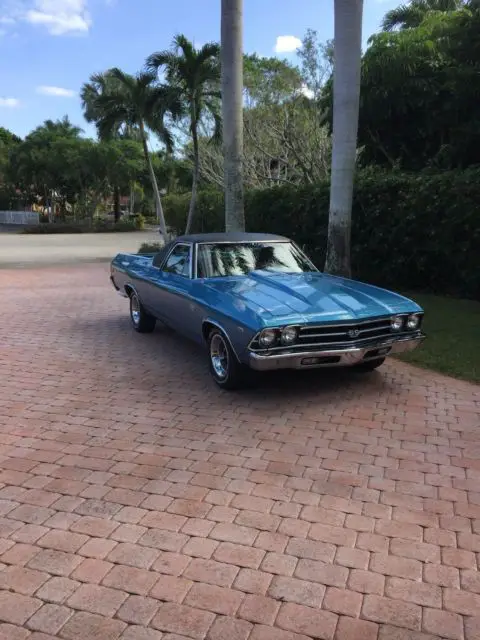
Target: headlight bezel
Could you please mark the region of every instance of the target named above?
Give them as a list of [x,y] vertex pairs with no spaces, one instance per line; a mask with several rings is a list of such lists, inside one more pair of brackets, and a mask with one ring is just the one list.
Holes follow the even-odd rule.
[[[413,313],[408,315],[408,317],[406,321],[406,327],[408,330],[413,331],[418,330],[420,327],[421,322],[422,318],[422,314],[420,313]],[[412,327],[411,324],[412,320],[416,321],[414,325]]]
[[[292,346],[297,342],[298,338],[299,328],[294,325],[287,325],[281,329],[280,334],[280,341],[283,346]],[[285,335],[288,331],[292,339],[286,340]]]
[[392,331],[397,332],[401,331],[404,327],[405,325],[406,317],[402,315],[395,315],[391,317],[390,322],[390,326]]
[[[278,330],[273,328],[264,328],[258,336],[258,342],[261,347],[267,349],[273,347],[278,341]],[[266,335],[270,335],[272,337],[271,341],[265,342],[264,339]]]

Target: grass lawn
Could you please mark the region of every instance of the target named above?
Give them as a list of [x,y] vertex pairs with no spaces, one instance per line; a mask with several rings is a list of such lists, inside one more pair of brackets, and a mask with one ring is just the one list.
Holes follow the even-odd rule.
[[425,294],[406,294],[424,308],[425,314],[423,329],[427,336],[421,347],[411,353],[403,355],[401,359],[416,365],[434,370],[453,377],[480,383],[480,302],[461,300]]

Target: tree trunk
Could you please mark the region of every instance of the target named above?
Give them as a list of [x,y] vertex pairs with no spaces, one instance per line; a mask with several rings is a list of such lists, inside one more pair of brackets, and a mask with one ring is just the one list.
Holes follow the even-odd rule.
[[130,185],[129,206],[130,214],[133,215],[135,211],[135,183],[131,181]]
[[141,137],[142,135],[142,142],[145,158],[147,162],[155,198],[156,212],[157,218],[162,236],[165,243],[167,242],[167,230],[160,195],[156,178],[148,147],[143,123],[140,123]]
[[360,90],[361,54],[363,0],[334,0],[335,22],[334,49],[333,108],[333,137],[328,237],[325,272],[347,277],[351,277],[350,252],[351,226],[351,216],[356,155]]
[[222,0],[221,7],[221,79],[223,134],[225,211],[225,223],[226,231],[245,231],[245,224],[243,187],[243,33],[243,0]]
[[114,186],[114,219],[115,223],[118,223],[120,219],[121,214],[120,209],[120,190],[118,186]]
[[190,232],[193,220],[196,202],[197,191],[200,165],[199,150],[198,139],[197,124],[194,117],[192,108],[192,123],[191,127],[194,156],[194,165],[192,181],[192,187],[191,196],[185,233],[186,235]]

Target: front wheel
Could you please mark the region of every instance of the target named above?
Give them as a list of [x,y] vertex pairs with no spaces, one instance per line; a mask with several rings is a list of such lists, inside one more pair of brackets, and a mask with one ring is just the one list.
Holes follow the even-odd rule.
[[385,362],[385,358],[379,358],[367,361],[355,366],[355,370],[363,372],[369,372],[373,371],[379,367]]
[[138,333],[149,333],[154,331],[156,323],[156,319],[145,311],[145,310],[139,299],[138,295],[133,291],[130,297],[130,316],[133,327]]
[[208,342],[209,354],[209,365],[211,374],[215,381],[220,387],[230,390],[241,388],[245,385],[248,368],[244,365],[238,362],[237,358],[224,334],[218,330],[213,330],[210,334]]

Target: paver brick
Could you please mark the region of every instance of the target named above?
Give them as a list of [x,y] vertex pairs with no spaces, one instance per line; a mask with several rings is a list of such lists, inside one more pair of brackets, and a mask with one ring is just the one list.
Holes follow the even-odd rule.
[[55,604],[45,604],[27,621],[27,626],[29,629],[47,634],[56,635],[73,614],[73,611],[67,607]]
[[184,635],[195,640],[203,640],[212,624],[215,618],[215,614],[209,611],[205,611],[188,606],[171,603],[164,603],[160,605],[158,613],[151,622],[151,626],[162,631],[170,632],[175,634]]
[[414,604],[375,595],[365,595],[362,610],[362,617],[375,622],[389,624],[413,630],[420,630],[421,626],[422,610],[420,606]]
[[123,621],[103,617],[99,615],[83,612],[77,612],[67,622],[61,630],[61,637],[67,640],[117,640],[127,626]]
[[[301,399],[289,376],[278,375],[265,393],[248,390],[234,398],[206,386],[202,356],[173,334],[157,332],[148,339],[125,332],[125,302],[108,290],[108,268],[101,264],[84,266],[1,271],[0,290],[8,289],[0,314],[9,343],[0,356],[4,384],[0,386],[0,584],[9,611],[24,611],[22,621],[0,623],[0,640],[272,640],[307,640],[334,635],[334,640],[480,640],[478,564],[480,560],[480,464],[473,454],[480,440],[473,421],[480,407],[477,387],[391,361],[377,375],[352,379],[349,372],[337,372],[318,396],[318,381],[301,380]],[[33,600],[39,607],[27,617],[24,610]],[[51,307],[67,310],[52,317]]]
[[183,573],[184,577],[197,582],[202,582],[218,586],[227,587],[231,587],[240,569],[233,565],[219,562],[211,560],[193,559]]
[[328,611],[322,611],[296,604],[290,603],[284,603],[281,606],[276,622],[279,627],[297,633],[306,635],[324,640],[332,640],[335,632],[338,616]]
[[221,587],[205,584],[195,583],[189,591],[185,599],[185,604],[198,609],[202,609],[224,615],[234,616],[243,600],[244,594],[238,591]]
[[385,595],[391,598],[415,603],[424,606],[442,608],[442,592],[439,586],[398,578],[387,578],[385,590]]
[[378,630],[378,625],[372,622],[366,621],[344,616],[339,618],[335,635],[335,640],[377,640]]
[[[109,563],[108,571],[104,577],[102,575],[102,584],[108,587],[129,593],[140,595],[147,595],[157,581],[159,577],[155,572],[124,565],[113,565]],[[71,577],[77,577],[78,571],[77,572]]]
[[253,625],[245,620],[239,620],[234,618],[218,616],[214,622],[208,633],[208,640],[247,640],[252,630]]
[[325,587],[320,584],[299,579],[281,576],[274,576],[268,590],[268,595],[280,601],[292,602],[306,605],[312,607],[320,607],[325,593]]
[[273,625],[281,604],[275,599],[259,595],[246,595],[237,614],[238,617],[253,623],[268,625]]
[[157,599],[142,596],[132,595],[131,594],[116,613],[116,617],[130,624],[141,625],[148,625],[156,613],[161,603]]
[[423,629],[428,632],[434,634],[453,640],[463,640],[464,636],[464,631],[463,620],[461,616],[447,611],[443,611],[436,609],[425,608],[423,612]]
[[12,624],[22,625],[41,607],[42,603],[40,600],[17,593],[6,591],[0,591],[0,620]]

